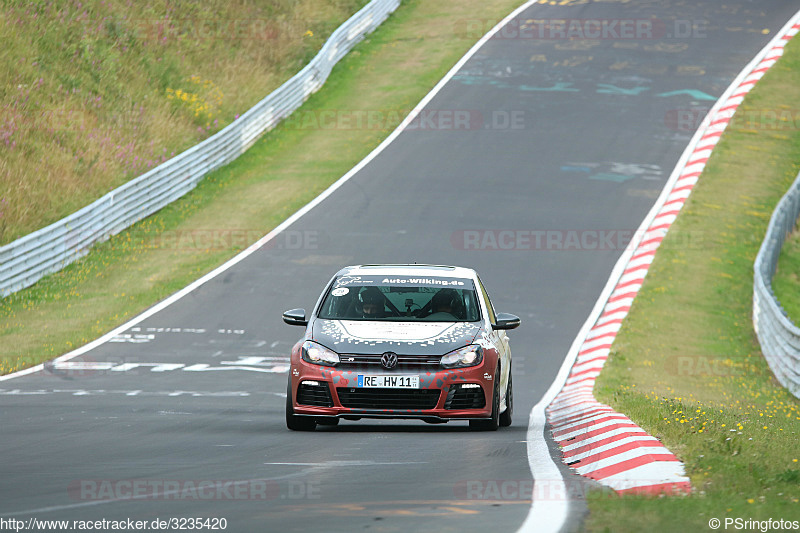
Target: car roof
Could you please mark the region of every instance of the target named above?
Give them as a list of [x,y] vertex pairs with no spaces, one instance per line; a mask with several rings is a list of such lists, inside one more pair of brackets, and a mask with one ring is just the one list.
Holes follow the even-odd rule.
[[412,264],[365,264],[363,265],[354,265],[345,267],[338,272],[337,275],[406,275],[436,277],[476,279],[476,273],[473,269],[462,267],[442,265]]

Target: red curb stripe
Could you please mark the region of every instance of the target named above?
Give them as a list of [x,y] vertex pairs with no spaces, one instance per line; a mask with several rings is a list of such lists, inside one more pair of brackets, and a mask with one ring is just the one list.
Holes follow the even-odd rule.
[[[645,264],[641,265],[638,265],[634,267],[630,268],[624,270],[622,276],[624,277],[629,275],[643,270],[646,271],[649,269],[649,264]],[[645,242],[647,241],[642,241]]]
[[593,479],[600,480],[613,475],[630,470],[634,468],[655,462],[680,462],[672,453],[666,454],[650,454],[643,456],[630,459],[621,463],[602,468],[584,475]]
[[[618,292],[620,290],[628,287],[634,285],[642,283],[638,280],[630,280],[619,284],[615,286],[614,292]],[[609,298],[608,303],[618,300],[617,296],[613,296],[614,300],[610,299]],[[645,251],[642,255],[648,254],[652,254],[652,251]],[[636,294],[635,293],[630,294]]]
[[[595,382],[601,371],[602,365],[595,368],[591,368],[578,374],[569,376],[569,379],[574,380],[568,385],[571,387],[568,391],[572,392],[580,390],[586,390],[591,392],[593,385],[594,380]],[[605,362],[605,360],[600,360],[601,364]]]
[[563,419],[558,421],[558,425],[569,423],[573,421],[597,414],[604,413],[614,413],[613,409],[607,406],[599,406],[591,409],[583,413],[575,414]]
[[556,439],[556,441],[563,445],[573,444],[592,437],[599,436],[614,430],[619,429],[632,428],[641,429],[636,424],[631,421],[625,423],[624,421],[617,424],[607,426],[596,430],[583,433],[581,435],[565,440],[560,440]]
[[610,413],[603,417],[567,428],[553,432],[554,438],[558,439],[560,436],[592,426],[608,420],[619,420],[623,421],[627,419],[624,415],[617,413]]
[[[549,408],[548,413],[552,414],[557,413],[564,411],[569,411],[580,412],[580,404],[575,403],[575,404],[570,403],[569,405],[563,405],[552,403],[553,407]],[[563,398],[559,398],[559,402],[563,402]],[[587,390],[586,393],[591,394],[591,392]]]
[[708,140],[721,137],[722,133],[723,132],[712,132],[707,134],[701,138],[701,141],[706,140]]
[[620,318],[618,319],[612,319],[602,323],[597,326],[590,331],[590,333],[599,329],[604,328],[610,325],[619,324],[621,324],[623,320],[624,319]]
[[721,124],[729,124],[731,117],[724,117],[722,118],[716,119],[716,120],[710,123],[709,127],[715,126]]
[[[634,292],[629,292],[615,296],[611,298],[609,298],[608,303],[612,303],[620,300],[626,298],[631,298],[635,296],[636,295],[638,291]],[[641,281],[638,282],[641,283]]]
[[[629,312],[630,306],[624,306],[617,309],[612,310],[604,312],[598,320],[600,323],[603,319],[614,315],[615,314],[624,312],[626,316],[628,310]],[[602,322],[603,325],[609,322]]]
[[609,437],[568,451],[563,452],[565,458],[574,456],[597,448],[604,445],[613,443],[626,438],[633,437],[640,437],[649,436],[645,431],[641,429],[637,432],[630,432]]
[[[678,215],[680,212],[683,205],[682,201],[681,204],[678,209],[674,209],[667,212],[661,211],[663,212],[660,212],[659,216],[674,215]],[[670,203],[673,204],[677,202],[675,202]],[[654,252],[653,255],[655,255]]]
[[[595,367],[569,375],[568,378],[569,383],[566,384],[564,388],[564,392],[571,391],[569,392],[587,388],[591,388],[587,382],[596,380],[600,373],[602,367],[593,368]],[[608,358],[597,359],[604,362]]]
[[[582,357],[580,356],[582,355],[592,353],[599,350],[606,349],[611,347],[611,343],[600,345],[590,348],[586,349],[580,352],[579,351],[578,358]],[[584,364],[582,363],[584,362],[580,363],[578,364]]]
[[652,229],[669,229],[673,223],[674,222],[668,222],[670,223],[665,223],[661,225],[657,226],[656,226]]
[[660,237],[654,238],[647,241],[643,241],[640,245],[641,246],[652,243],[659,243],[664,240],[662,239],[665,237],[661,236]]
[[608,458],[639,448],[650,448],[664,446],[658,441],[652,441],[647,440],[643,441],[637,441],[626,443],[602,452],[600,452],[575,462],[570,463],[571,467],[576,468],[590,464]]
[[[591,372],[596,372],[599,374],[600,368],[591,368],[584,370],[569,375],[568,379],[573,378],[584,375]],[[600,357],[594,358],[585,363],[593,362],[601,360],[606,360],[607,356]]]

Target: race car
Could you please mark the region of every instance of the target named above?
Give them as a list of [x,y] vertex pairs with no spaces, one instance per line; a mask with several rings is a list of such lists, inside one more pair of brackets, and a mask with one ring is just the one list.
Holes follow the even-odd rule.
[[286,403],[286,424],[290,430],[311,431],[318,425],[337,425],[341,419],[356,420],[367,418],[419,419],[431,424],[463,419],[474,430],[493,430],[512,423],[513,401],[511,352],[506,331],[518,327],[521,320],[515,315],[495,312],[484,286],[475,271],[459,266],[409,265],[370,265],[348,266],[336,273],[322,292],[310,316],[302,308],[283,312],[284,323],[305,327],[305,333],[292,349]]

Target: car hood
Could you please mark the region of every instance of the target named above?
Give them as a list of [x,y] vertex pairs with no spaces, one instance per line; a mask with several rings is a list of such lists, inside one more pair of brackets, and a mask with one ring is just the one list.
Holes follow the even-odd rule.
[[402,355],[442,355],[472,343],[481,329],[480,323],[458,322],[402,322],[327,320],[317,319],[313,325],[313,340],[339,353],[366,354],[378,354],[388,351],[392,351]]

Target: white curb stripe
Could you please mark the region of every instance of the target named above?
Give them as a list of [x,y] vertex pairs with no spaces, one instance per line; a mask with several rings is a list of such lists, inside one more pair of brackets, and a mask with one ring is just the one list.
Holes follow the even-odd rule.
[[597,436],[590,437],[568,444],[562,446],[562,451],[570,451],[585,447],[594,443],[621,435],[630,436],[649,436],[646,432],[637,426],[637,430],[632,431],[628,429],[614,429]]
[[659,442],[657,446],[637,448],[630,450],[590,463],[585,466],[579,466],[574,469],[581,475],[589,475],[597,471],[607,467],[617,465],[634,459],[651,455],[660,455],[669,453],[663,445]]
[[607,477],[603,480],[603,484],[615,490],[621,491],[635,489],[641,487],[651,487],[662,491],[664,486],[670,486],[671,480],[682,475],[683,468],[681,463],[674,461],[672,462],[656,462],[650,463],[636,467],[624,472]]
[[567,462],[579,461],[629,444],[640,443],[656,443],[661,442],[654,437],[647,435],[639,435],[637,436],[631,436],[603,445],[597,447],[585,452],[567,456],[564,458],[569,460]]

